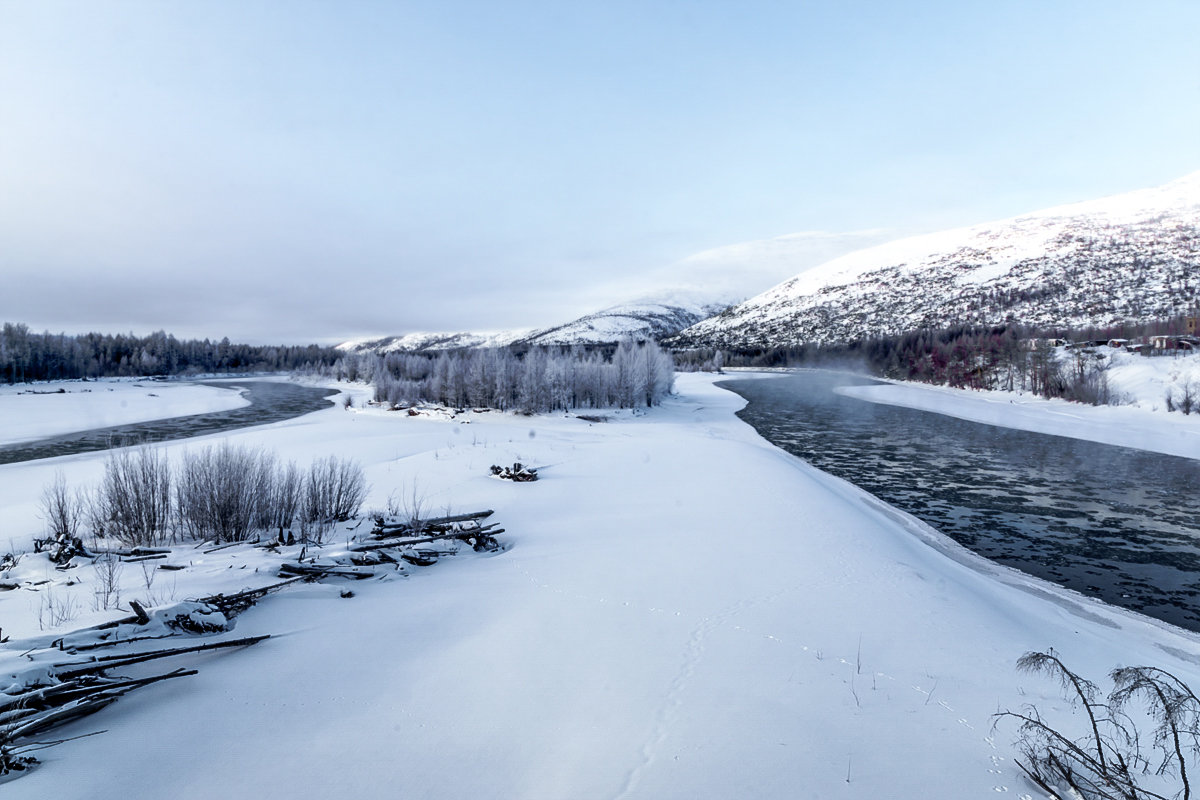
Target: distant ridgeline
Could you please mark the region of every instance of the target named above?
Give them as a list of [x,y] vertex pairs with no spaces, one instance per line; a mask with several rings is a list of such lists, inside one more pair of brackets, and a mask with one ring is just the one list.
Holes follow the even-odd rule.
[[131,334],[107,334],[91,333],[73,336],[64,334],[32,333],[25,324],[5,323],[0,331],[0,383],[121,376],[143,376],[239,372],[317,370],[332,366],[342,355],[333,348],[317,346],[255,346],[231,343],[227,337],[217,342],[207,340],[180,340],[161,331],[142,337]]

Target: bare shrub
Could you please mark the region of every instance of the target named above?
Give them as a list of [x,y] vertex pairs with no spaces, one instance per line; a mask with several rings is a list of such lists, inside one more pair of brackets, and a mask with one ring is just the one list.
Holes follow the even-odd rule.
[[76,555],[82,555],[86,553],[79,535],[79,526],[85,514],[86,501],[83,493],[71,489],[63,473],[57,470],[53,483],[44,489],[40,499],[41,515],[46,524],[46,538],[34,541],[35,550],[39,552],[46,551],[53,562],[63,564]]
[[155,546],[168,543],[171,538],[171,474],[166,456],[161,452],[145,446],[134,450],[113,451],[106,462],[104,477],[94,500],[93,517],[99,532],[133,546]]
[[[1169,797],[1190,799],[1189,765],[1200,753],[1200,701],[1189,687],[1172,674],[1154,667],[1122,667],[1109,673],[1114,686],[1104,703],[1095,684],[1070,671],[1052,650],[1027,653],[1016,664],[1021,671],[1043,674],[1058,682],[1071,706],[1084,712],[1087,732],[1077,737],[1050,724],[1034,706],[1021,712],[1003,711],[995,718],[1018,720],[1019,746],[1025,759],[1016,762],[1034,784],[1054,798],[1079,798],[1083,800],[1165,800]],[[1149,721],[1153,727],[1152,745],[1160,756],[1144,751],[1134,717]]]
[[265,450],[234,446],[226,442],[197,452],[185,454],[181,463],[175,492],[177,515],[181,532],[193,539],[209,538],[217,542],[246,540],[254,531],[268,526],[273,520],[270,507],[275,479],[273,455]]
[[414,479],[411,483],[405,483],[399,491],[389,494],[386,510],[389,517],[407,522],[413,531],[419,531],[423,529],[423,521],[427,515],[427,508],[428,502],[426,494],[422,489],[418,480]]
[[107,610],[117,607],[120,602],[120,578],[122,570],[122,563],[119,557],[113,553],[104,553],[95,558],[96,584],[93,594],[93,610]]
[[42,516],[46,523],[48,536],[59,541],[67,541],[77,538],[79,525],[83,514],[83,509],[79,494],[71,489],[62,470],[56,472],[53,483],[43,491],[40,502]]
[[76,618],[80,612],[79,602],[73,594],[57,595],[51,589],[47,589],[39,599],[38,619],[39,629],[44,630],[56,628]]
[[[298,522],[306,535],[320,536],[334,524],[357,516],[367,490],[362,467],[352,460],[331,457],[316,460],[306,473],[293,462],[278,466],[273,451],[232,445],[227,442],[183,455],[173,472],[164,454],[148,448],[113,452],[106,463],[104,478],[89,505],[80,494],[72,494],[61,476],[45,491],[41,504],[51,532],[76,531],[87,507],[97,537],[108,536],[130,546],[158,546],[171,543],[177,536],[193,540],[211,539],[217,542],[242,541],[261,531],[278,531],[280,536]],[[87,554],[78,538],[69,539],[78,546],[64,551],[67,560],[74,554]]]
[[281,539],[284,532],[291,527],[298,514],[304,486],[304,476],[294,462],[289,462],[277,469],[274,476],[267,513],[262,526],[265,529],[277,530]]
[[353,460],[331,456],[314,461],[304,481],[302,500],[302,520],[308,524],[318,523],[326,524],[350,519],[358,513],[366,493],[365,477],[361,466]]
[[169,588],[154,589],[158,574],[158,570],[155,562],[141,561],[138,565],[141,571],[142,578],[141,582],[144,592],[140,598],[143,606],[148,608],[162,605],[172,602],[176,599],[177,582],[173,577]]

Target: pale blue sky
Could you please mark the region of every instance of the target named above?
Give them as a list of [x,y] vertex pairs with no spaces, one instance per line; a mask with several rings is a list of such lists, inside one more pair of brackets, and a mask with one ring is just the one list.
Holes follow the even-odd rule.
[[[153,330],[255,341],[307,341],[431,329],[491,329],[552,324],[639,292],[664,268],[701,250],[804,231],[845,232],[884,229],[896,236],[977,222],[1165,182],[1200,168],[1200,2],[1003,2],[448,2],[67,2],[0,0],[0,317],[54,330]],[[746,269],[747,293],[765,289],[762,275]]]

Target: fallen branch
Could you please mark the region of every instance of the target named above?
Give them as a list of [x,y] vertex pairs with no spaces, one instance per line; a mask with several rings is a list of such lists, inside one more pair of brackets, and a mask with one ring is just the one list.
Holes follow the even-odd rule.
[[258,601],[270,593],[302,579],[302,577],[297,576],[263,587],[246,590],[230,595],[218,594],[198,599],[196,602],[216,608],[228,617],[233,617],[251,607]]
[[[75,645],[62,645],[60,649],[74,653],[99,649],[137,642],[139,641],[158,640],[170,638],[177,638],[181,635],[177,633],[141,636],[118,639],[106,640],[87,644]],[[58,640],[61,645],[63,640]]]
[[224,648],[249,646],[270,638],[269,634],[234,640],[202,644],[188,647],[151,651],[134,655],[119,655],[95,657],[89,662],[70,662],[52,665],[58,677],[68,679],[101,672],[110,669],[190,653]]
[[[415,525],[421,528],[426,528],[430,526],[446,525],[454,523],[472,521],[484,519],[494,514],[494,510],[488,510],[419,520],[415,520]],[[391,523],[377,522],[375,530],[413,529],[414,521],[399,523]]]
[[34,713],[102,692],[111,692],[117,690],[126,691],[171,678],[196,674],[196,670],[179,669],[169,673],[149,677],[116,681],[102,680],[96,683],[86,684],[76,680],[40,688],[16,696],[11,700],[0,705],[0,712],[10,712],[16,710]]
[[150,554],[148,555],[135,556],[122,558],[122,563],[136,563],[154,560],[160,560],[168,558],[168,554]]
[[172,552],[171,548],[132,547],[134,548],[127,548],[90,551],[95,556],[111,555],[123,558],[154,555],[168,555]]
[[293,575],[307,577],[320,577],[331,576],[348,577],[356,579],[370,578],[375,576],[374,570],[367,568],[343,565],[326,565],[306,564],[285,562],[279,566],[280,575]]
[[235,541],[222,544],[201,551],[206,554],[209,554],[234,547],[246,543],[241,541]]
[[472,529],[418,537],[404,537],[389,539],[373,542],[351,544],[348,549],[352,552],[363,552],[422,544],[445,539],[467,540],[479,537],[493,537],[506,531],[502,528],[492,530]]

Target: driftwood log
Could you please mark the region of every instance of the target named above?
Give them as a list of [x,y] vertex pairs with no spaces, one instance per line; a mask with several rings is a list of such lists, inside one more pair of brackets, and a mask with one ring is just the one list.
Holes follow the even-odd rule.
[[481,528],[472,530],[455,531],[441,534],[422,536],[403,536],[385,539],[373,542],[355,543],[350,545],[348,549],[352,552],[364,552],[409,546],[428,543],[441,540],[454,540],[469,541],[476,538],[491,537],[505,532],[505,529],[490,526],[487,530]]
[[292,575],[304,577],[323,577],[327,576],[346,577],[360,580],[376,576],[374,570],[364,567],[336,564],[321,564],[289,563],[285,562],[279,566],[280,575]]
[[419,530],[442,529],[449,530],[456,524],[477,522],[494,514],[494,510],[489,510],[425,519],[416,519],[405,522],[395,523],[387,523],[381,518],[377,519],[373,534],[378,535],[380,531],[403,530]]
[[[267,639],[268,635],[179,647],[92,657],[86,660],[45,665],[31,673],[32,683],[21,689],[0,693],[0,776],[25,770],[37,762],[28,752],[45,745],[37,743],[22,744],[28,739],[103,709],[130,691],[162,681],[198,674],[195,669],[179,668],[172,671],[138,678],[110,676],[107,671],[140,663],[216,649],[249,646]],[[127,644],[135,640],[123,640],[119,644]]]
[[538,480],[537,469],[528,467],[516,461],[511,467],[503,467],[496,465],[491,466],[490,470],[492,475],[502,479],[517,482],[532,482]]

